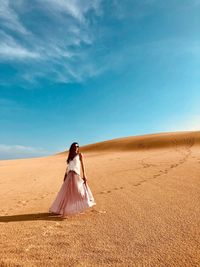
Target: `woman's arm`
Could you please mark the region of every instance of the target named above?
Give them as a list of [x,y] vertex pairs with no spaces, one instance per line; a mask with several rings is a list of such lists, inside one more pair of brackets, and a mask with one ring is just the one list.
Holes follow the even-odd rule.
[[79,156],[81,164],[82,169],[83,177],[84,182],[88,181],[87,180],[85,172],[85,168],[84,164],[83,155],[84,154],[80,153]]

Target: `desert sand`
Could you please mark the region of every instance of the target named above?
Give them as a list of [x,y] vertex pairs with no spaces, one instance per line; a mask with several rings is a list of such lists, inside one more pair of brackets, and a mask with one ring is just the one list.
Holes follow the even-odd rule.
[[59,217],[48,214],[48,210],[56,195],[62,183],[66,165],[67,151],[46,157],[15,160],[0,160],[0,192],[1,196],[0,215],[0,266],[153,266],[182,266],[200,266],[200,132],[175,132],[140,136],[117,139],[81,147],[80,150],[84,155],[88,183],[93,193],[97,205],[83,213],[69,217],[64,220]]

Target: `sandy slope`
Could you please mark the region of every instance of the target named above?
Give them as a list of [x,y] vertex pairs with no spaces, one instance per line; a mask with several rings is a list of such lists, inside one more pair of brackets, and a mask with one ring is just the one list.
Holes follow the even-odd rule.
[[82,214],[70,217],[66,220],[62,220],[58,217],[49,215],[47,211],[61,185],[65,168],[66,152],[44,158],[0,161],[0,192],[1,196],[0,215],[0,266],[159,266],[200,266],[200,132],[184,132],[180,133],[170,133],[118,139],[83,147],[87,174],[90,186],[98,205]]

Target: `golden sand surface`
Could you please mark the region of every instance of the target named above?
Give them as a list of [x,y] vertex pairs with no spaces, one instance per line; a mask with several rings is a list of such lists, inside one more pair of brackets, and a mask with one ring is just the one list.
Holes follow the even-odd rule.
[[0,266],[126,266],[161,266],[165,267],[174,266],[186,267],[200,266],[200,132],[176,132],[124,138],[94,144],[79,148],[83,153],[88,181],[97,205],[81,214],[71,216],[64,220],[57,216],[49,214],[48,210],[62,184],[66,163],[67,151],[46,157],[15,160],[0,160],[0,167]]

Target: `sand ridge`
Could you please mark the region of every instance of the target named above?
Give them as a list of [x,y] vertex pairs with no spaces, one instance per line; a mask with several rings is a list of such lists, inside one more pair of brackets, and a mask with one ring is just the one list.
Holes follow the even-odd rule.
[[[184,132],[165,133],[153,134],[148,134],[141,136],[134,136],[123,138],[119,138],[111,140],[99,142],[98,143],[81,146],[81,152],[88,152],[119,151],[128,151],[145,149],[164,148],[176,147],[188,145],[193,145],[195,142],[195,145],[200,145],[200,131],[196,132],[192,131]],[[61,152],[56,155],[61,155],[67,152]]]

